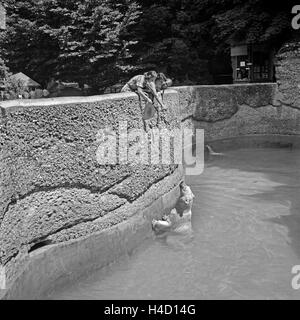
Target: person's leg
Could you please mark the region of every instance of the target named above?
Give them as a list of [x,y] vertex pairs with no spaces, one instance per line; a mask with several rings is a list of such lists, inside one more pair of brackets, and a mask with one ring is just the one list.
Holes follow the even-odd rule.
[[155,107],[157,115],[157,125],[160,129],[161,120],[161,117],[160,108],[159,106],[157,107]]
[[[159,126],[162,121],[165,123],[168,124],[170,123],[166,120],[166,111],[168,110],[159,105],[157,108],[158,120],[157,122]],[[163,102],[163,95],[161,91],[156,94],[158,94],[158,98]]]
[[144,128],[147,134],[149,132],[150,128],[149,124],[147,120],[143,120],[144,124]]
[[[137,93],[139,100],[139,108],[140,106],[141,115],[144,115],[143,114],[142,100],[141,96]],[[143,119],[143,116],[142,117],[143,125],[144,125],[144,129],[147,133],[149,130],[149,126],[147,122],[145,122],[147,121]]]

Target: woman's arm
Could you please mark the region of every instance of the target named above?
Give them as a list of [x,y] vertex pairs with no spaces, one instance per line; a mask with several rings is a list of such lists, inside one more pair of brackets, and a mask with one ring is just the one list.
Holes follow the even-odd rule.
[[156,90],[156,87],[154,82],[149,82],[148,81],[147,86],[152,94],[153,94],[154,97],[158,102],[163,109],[167,109],[166,108],[163,102],[162,103],[162,99],[159,96]]
[[140,86],[139,88],[138,86],[137,91],[140,96],[142,96],[142,97],[146,102],[151,103],[153,102],[151,100],[143,90]]

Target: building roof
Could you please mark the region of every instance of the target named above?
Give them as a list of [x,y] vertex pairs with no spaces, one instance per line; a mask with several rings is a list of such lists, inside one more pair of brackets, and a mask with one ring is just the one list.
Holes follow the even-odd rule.
[[23,73],[21,72],[18,73],[13,75],[12,74],[11,78],[18,81],[19,80],[21,80],[27,87],[31,87],[36,88],[41,87],[41,85]]

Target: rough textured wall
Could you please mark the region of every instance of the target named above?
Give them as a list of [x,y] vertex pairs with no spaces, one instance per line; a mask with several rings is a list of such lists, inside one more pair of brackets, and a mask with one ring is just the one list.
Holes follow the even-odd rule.
[[[0,129],[1,191],[0,214],[0,267],[5,266],[8,279],[13,279],[17,273],[22,271],[22,263],[28,258],[28,253],[38,245],[60,243],[91,235],[127,220],[149,206],[160,197],[176,186],[182,177],[182,171],[177,166],[117,165],[100,165],[96,159],[96,153],[99,143],[97,136],[98,130],[111,125],[116,130],[120,121],[127,121],[128,128],[143,128],[138,100],[135,94],[117,94],[97,97],[81,98],[68,98],[28,101],[15,101],[4,103],[1,108]],[[300,112],[297,98],[290,104],[283,103],[280,98],[283,89],[275,84],[250,84],[239,85],[178,87],[168,91],[165,96],[166,102],[169,109],[163,126],[169,128],[177,127],[181,123],[184,127],[205,129],[205,136],[207,141],[247,135],[273,134],[300,135]],[[279,76],[288,84],[290,80],[278,72]],[[158,127],[154,119],[150,126]],[[297,93],[293,83],[291,91]],[[281,64],[287,63],[284,59]]]
[[289,43],[284,46],[283,47],[277,57],[276,70],[276,76],[278,80],[278,94],[277,99],[283,104],[290,107],[300,109],[300,42],[292,42],[294,43]]
[[[136,94],[120,94],[80,99],[61,99],[4,103],[2,108],[1,125],[1,187],[0,236],[0,265],[6,266],[8,279],[14,273],[13,268],[36,245],[46,243],[56,243],[78,238],[99,231],[123,221],[140,210],[142,205],[134,207],[135,201],[143,196],[149,188],[169,176],[176,177],[163,185],[152,201],[167,192],[177,184],[183,175],[178,172],[177,166],[153,166],[137,164],[111,165],[100,165],[97,161],[96,155],[99,144],[97,134],[99,129],[111,127],[117,131],[120,121],[127,121],[128,129],[143,128],[139,103]],[[165,99],[171,110],[167,115],[165,126],[169,128],[176,127],[179,123],[176,116],[177,94],[167,93]],[[144,206],[150,205],[144,198]],[[156,126],[155,119],[151,125]]]
[[278,97],[278,88],[276,83],[270,83],[266,84],[251,84],[212,86],[200,86],[175,88],[178,90],[181,109],[184,116],[185,121],[196,128],[205,130],[205,137],[206,141],[210,141],[232,137],[238,137],[242,135],[267,134],[300,134],[300,110],[295,102],[294,106],[282,104]]

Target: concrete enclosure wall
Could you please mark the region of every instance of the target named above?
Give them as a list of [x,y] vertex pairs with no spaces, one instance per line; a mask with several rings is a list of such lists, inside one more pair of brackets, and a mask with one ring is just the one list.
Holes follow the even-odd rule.
[[178,88],[183,113],[189,110],[190,114],[186,113],[186,121],[191,123],[194,128],[205,129],[205,137],[207,142],[221,139],[237,137],[244,135],[270,134],[285,135],[298,135],[300,132],[300,107],[285,105],[280,102],[278,98],[280,96],[277,85],[275,84],[255,84],[243,85],[221,86],[206,86]]
[[[101,165],[97,162],[96,155],[99,144],[97,133],[104,127],[111,127],[117,131],[120,121],[127,121],[128,129],[138,128],[143,129],[140,106],[136,95],[124,93],[84,98],[62,98],[45,100],[5,102],[1,104],[0,133],[0,194],[0,269],[4,270],[9,288],[23,272],[34,249],[46,245],[66,244],[72,241],[79,241],[135,218],[169,192],[175,190],[183,175],[182,167],[175,165],[154,166],[135,164],[113,165]],[[279,88],[276,84],[260,84],[236,85],[180,87],[174,88],[166,93],[165,100],[168,110],[163,126],[171,129],[179,126],[204,129],[206,141],[212,141],[249,135],[281,135],[296,136],[300,134],[300,106],[298,96],[288,101],[286,96],[298,94],[298,90],[288,88],[283,84],[288,82],[286,73]],[[148,212],[149,231],[152,215]],[[157,123],[154,119],[149,126],[156,127]],[[163,213],[156,211],[156,216]]]
[[[5,270],[7,284],[12,283],[22,270],[29,253],[37,247],[70,241],[96,233],[125,221],[147,207],[159,198],[177,186],[182,178],[182,170],[176,165],[151,166],[132,163],[121,165],[108,164],[100,165],[96,156],[99,145],[99,129],[112,127],[117,132],[120,121],[127,121],[128,130],[144,128],[138,99],[135,94],[121,94],[88,98],[62,99],[11,102],[2,104],[1,129],[1,167],[0,232],[0,264]],[[176,114],[177,96],[171,92],[164,98],[172,111],[166,117],[167,127],[171,129],[181,123]],[[151,124],[156,127],[156,118]]]

